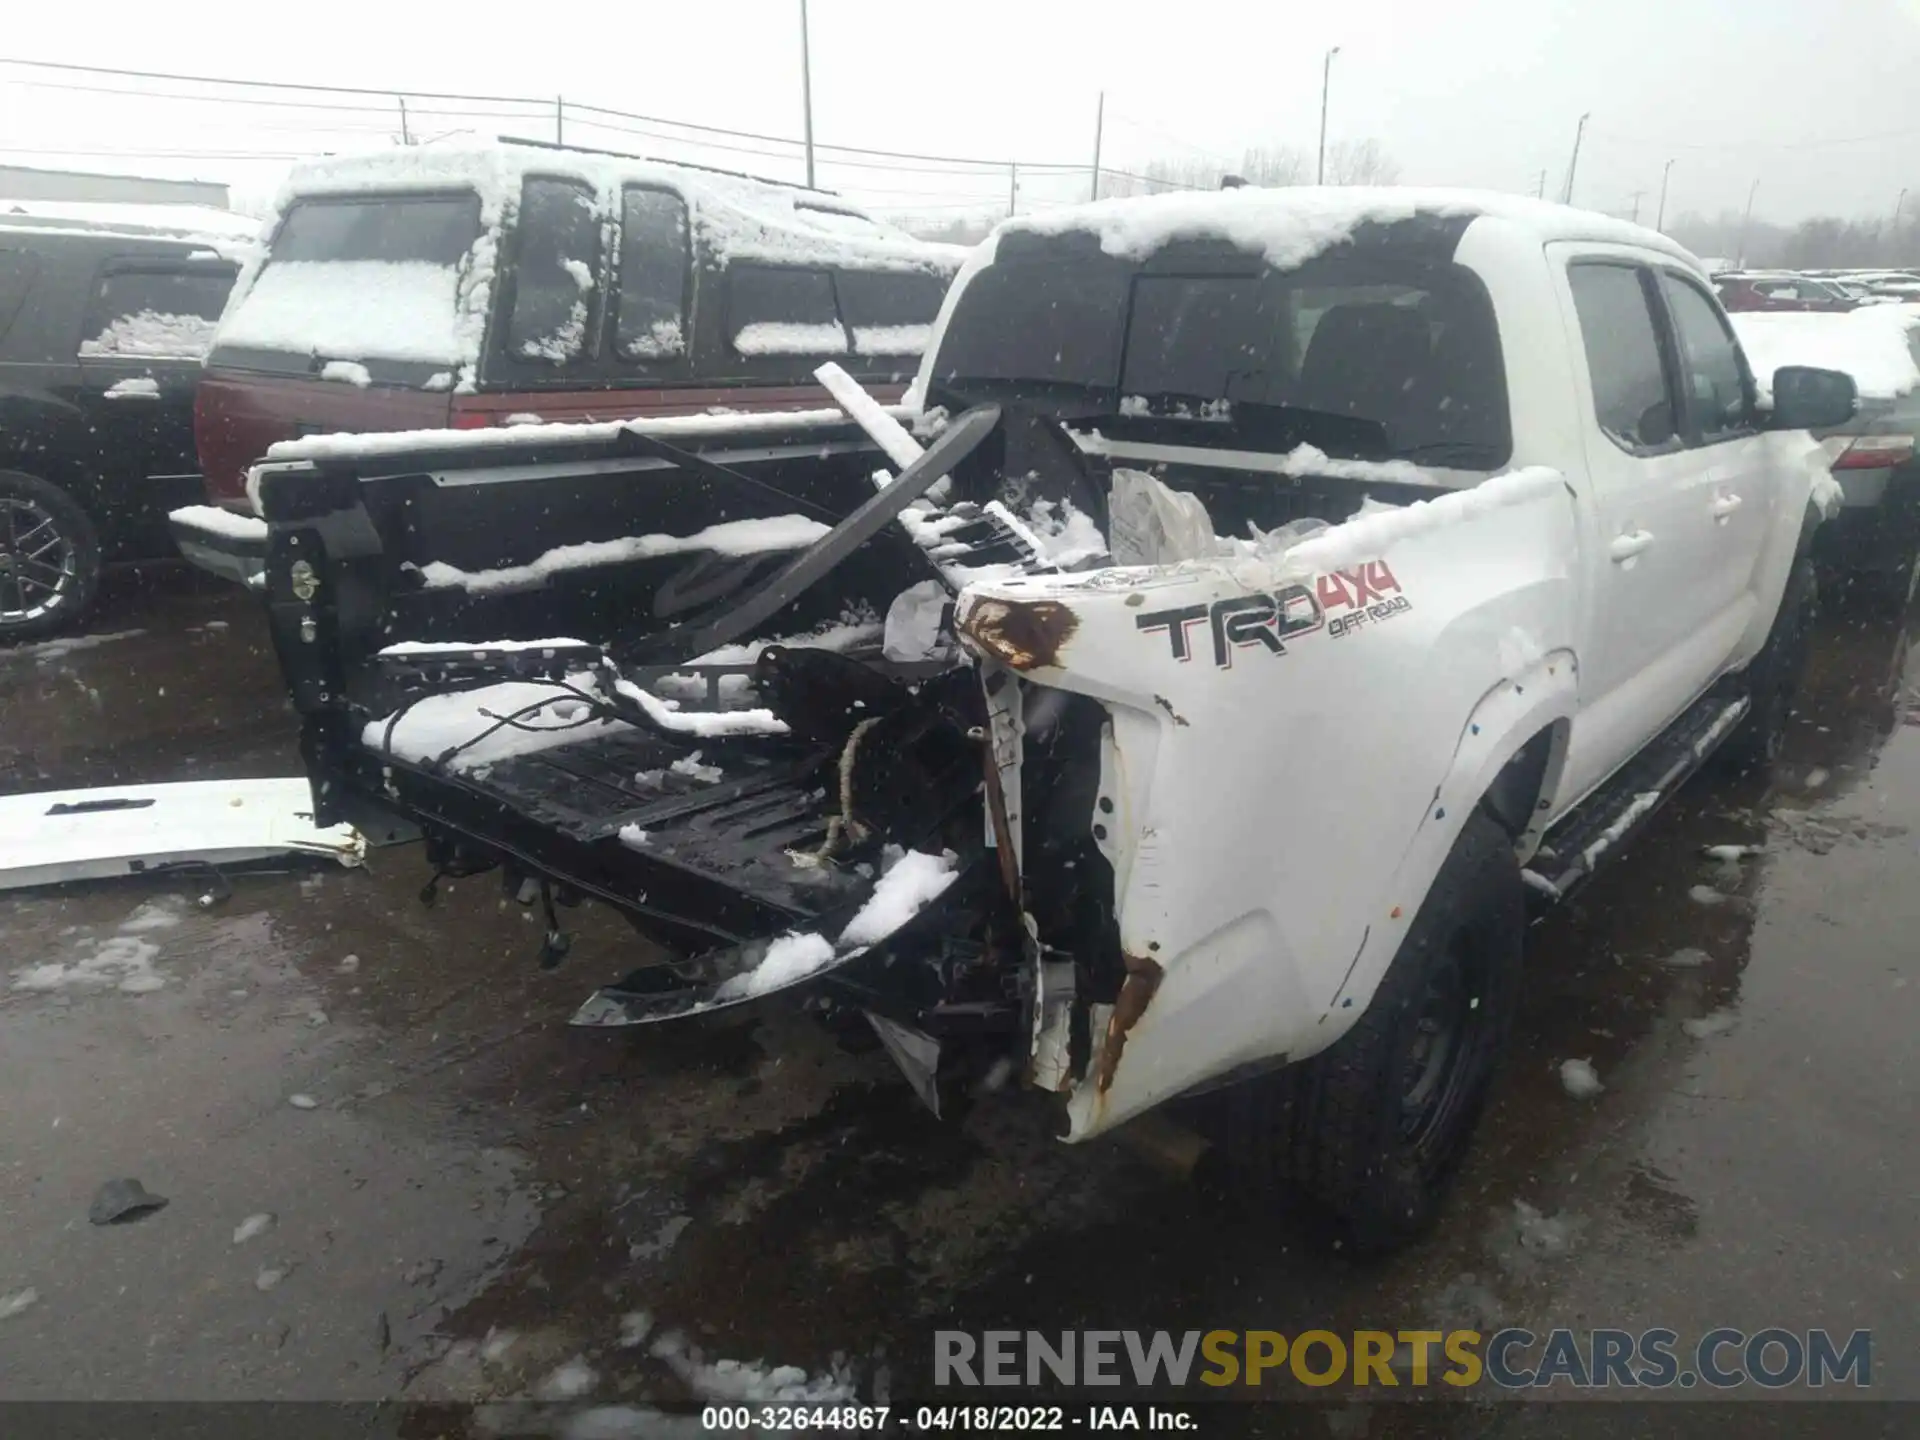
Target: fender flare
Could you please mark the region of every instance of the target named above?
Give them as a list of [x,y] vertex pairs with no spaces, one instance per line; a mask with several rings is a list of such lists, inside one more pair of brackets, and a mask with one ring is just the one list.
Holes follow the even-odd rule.
[[[1543,732],[1549,735],[1538,795],[1549,795],[1557,785],[1571,721],[1577,708],[1578,662],[1572,649],[1562,648],[1546,653],[1526,668],[1490,687],[1465,720],[1446,772],[1435,787],[1395,867],[1389,894],[1400,898],[1370,925],[1345,978],[1328,1001],[1328,1017],[1342,1013],[1349,1024],[1372,997],[1465,823],[1502,774]],[[1537,800],[1516,840],[1516,853],[1523,859],[1537,847],[1549,813]]]

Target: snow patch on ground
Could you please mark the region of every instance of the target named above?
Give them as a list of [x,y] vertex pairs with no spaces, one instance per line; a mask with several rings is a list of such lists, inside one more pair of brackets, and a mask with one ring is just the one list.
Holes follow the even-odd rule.
[[84,943],[91,949],[75,959],[24,966],[14,972],[13,990],[48,993],[71,989],[98,990],[113,988],[128,994],[146,993],[163,987],[167,981],[154,969],[152,961],[160,954],[160,946],[138,934],[121,933]]
[[540,1384],[538,1393],[541,1399],[552,1401],[573,1400],[585,1395],[592,1389],[598,1378],[597,1374],[583,1357],[577,1356],[552,1370]]
[[1696,1039],[1706,1039],[1726,1032],[1734,1027],[1737,1017],[1733,1011],[1722,1009],[1702,1017],[1685,1019],[1682,1023],[1682,1029],[1690,1037]]
[[803,549],[829,532],[826,524],[797,514],[716,523],[686,536],[656,534],[557,546],[524,565],[468,571],[438,560],[418,567],[427,589],[462,588],[473,594],[497,594],[541,588],[559,574],[697,551],[737,557]]
[[836,1371],[813,1376],[796,1366],[771,1366],[760,1360],[750,1362],[722,1359],[707,1363],[697,1348],[689,1346],[679,1333],[670,1333],[656,1340],[649,1353],[666,1364],[686,1386],[705,1400],[724,1402],[804,1403],[824,1404],[855,1399],[855,1390],[850,1376]]
[[1590,1061],[1583,1059],[1568,1059],[1559,1066],[1559,1076],[1566,1093],[1573,1098],[1582,1100],[1592,1098],[1602,1092],[1605,1088]]
[[158,398],[160,391],[158,381],[150,377],[130,377],[116,381],[103,392],[105,399],[142,398]]
[[1571,1226],[1564,1218],[1544,1216],[1538,1209],[1524,1201],[1516,1200],[1514,1204],[1516,1230],[1518,1242],[1522,1249],[1541,1255],[1554,1256],[1566,1253],[1572,1243]]
[[1712,956],[1704,950],[1696,947],[1684,947],[1663,958],[1660,963],[1671,968],[1682,969],[1700,968],[1712,963]]
[[901,928],[958,879],[957,857],[951,850],[938,855],[914,851],[905,853],[881,878],[870,898],[843,931],[837,943],[841,949],[873,945]]

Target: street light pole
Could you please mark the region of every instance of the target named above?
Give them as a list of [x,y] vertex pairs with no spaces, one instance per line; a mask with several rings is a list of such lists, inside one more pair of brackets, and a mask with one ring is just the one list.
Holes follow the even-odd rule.
[[1664,165],[1655,229],[1663,233],[1664,212],[1668,190],[1668,182],[1675,160],[1670,158]]
[[1316,184],[1325,185],[1326,136],[1331,61],[1340,51],[1340,46],[1334,46],[1326,52],[1323,62],[1323,80]]
[[1099,197],[1099,182],[1104,123],[1104,90],[1098,94],[1090,193],[1090,199],[1097,201]]
[[1563,192],[1562,203],[1571,204],[1573,193],[1578,158],[1585,127],[1590,117],[1590,112],[1582,114],[1578,122],[1575,139],[1570,159],[1565,186]]
[[1743,269],[1745,265],[1745,244],[1755,196],[1760,180],[1757,176],[1751,185],[1741,225],[1737,249],[1736,265]]
[[802,55],[803,110],[806,180],[808,188],[814,188],[816,183],[812,109],[811,102],[810,48],[807,0],[800,0],[800,11]]
[[[1908,191],[1904,186],[1900,191],[1897,199],[1893,217],[1892,237],[1895,247],[1899,245],[1899,234],[1905,197]],[[1897,264],[1899,258],[1897,252],[1890,257],[1893,262]]]

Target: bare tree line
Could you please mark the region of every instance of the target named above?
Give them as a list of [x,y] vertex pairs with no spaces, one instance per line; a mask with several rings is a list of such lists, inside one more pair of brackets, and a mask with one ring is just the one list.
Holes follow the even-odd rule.
[[[1100,197],[1115,198],[1180,190],[1215,190],[1230,175],[1250,185],[1279,187],[1313,184],[1317,157],[1309,151],[1290,145],[1252,147],[1244,151],[1240,166],[1230,170],[1216,159],[1189,157],[1149,160],[1133,172],[1101,172]],[[1400,169],[1375,139],[1336,142],[1327,146],[1326,183],[1333,185],[1391,185],[1399,179]]]
[[[1700,256],[1758,268],[1810,269],[1887,267],[1900,269],[1920,263],[1920,213],[1895,219],[1891,214],[1875,217],[1814,217],[1788,227],[1756,219],[1744,220],[1740,211],[1727,210],[1712,218],[1695,213],[1681,214],[1666,232]],[[1915,209],[1920,212],[1920,186],[1914,187]]]

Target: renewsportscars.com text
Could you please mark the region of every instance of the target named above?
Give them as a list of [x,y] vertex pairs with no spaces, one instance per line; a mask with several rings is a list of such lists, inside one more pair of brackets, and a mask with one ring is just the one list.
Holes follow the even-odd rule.
[[1672,1329],[1554,1329],[1541,1334],[1515,1327],[1485,1334],[1473,1330],[1246,1331],[937,1331],[934,1340],[934,1377],[936,1386],[1164,1386],[1255,1387],[1286,1384],[1380,1388],[1490,1385],[1514,1391],[1552,1388],[1625,1389],[1868,1386],[1872,1383],[1872,1332],[1771,1328],[1750,1332],[1729,1328],[1712,1329],[1687,1343]]

